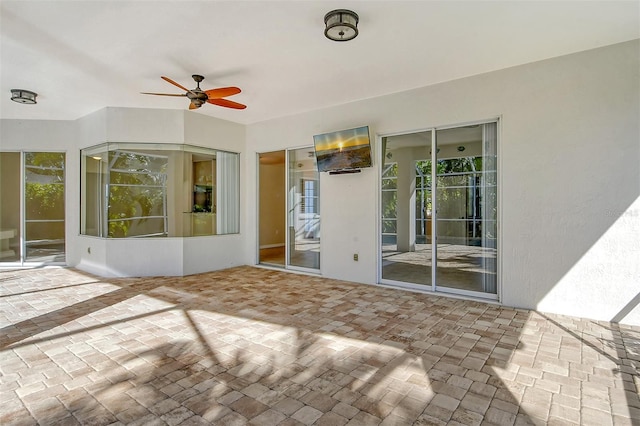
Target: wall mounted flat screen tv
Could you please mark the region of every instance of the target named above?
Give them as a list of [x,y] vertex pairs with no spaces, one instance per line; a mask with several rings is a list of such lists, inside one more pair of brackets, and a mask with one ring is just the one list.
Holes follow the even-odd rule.
[[318,172],[344,173],[349,173],[358,172],[363,168],[372,167],[372,161],[371,149],[368,125],[356,128],[332,132],[314,136],[314,145],[317,162]]

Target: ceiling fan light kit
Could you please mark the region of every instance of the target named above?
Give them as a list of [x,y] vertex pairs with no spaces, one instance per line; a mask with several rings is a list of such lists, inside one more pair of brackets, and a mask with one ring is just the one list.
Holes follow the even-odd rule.
[[324,33],[327,38],[334,41],[348,41],[357,37],[358,33],[358,29],[359,17],[355,12],[344,9],[337,9],[327,13],[324,18],[325,25],[326,27]]
[[11,100],[18,103],[27,104],[36,104],[37,93],[28,90],[20,89],[11,89]]
[[207,90],[203,91],[200,87],[200,82],[204,80],[204,76],[195,74],[192,77],[198,86],[194,89],[190,90],[169,78],[164,76],[160,77],[165,81],[185,91],[185,94],[174,94],[160,93],[140,92],[143,94],[165,96],[186,96],[190,101],[189,110],[200,108],[203,104],[208,103],[228,108],[237,109],[245,109],[247,106],[224,98],[230,96],[240,93],[241,89],[237,87],[226,87]]

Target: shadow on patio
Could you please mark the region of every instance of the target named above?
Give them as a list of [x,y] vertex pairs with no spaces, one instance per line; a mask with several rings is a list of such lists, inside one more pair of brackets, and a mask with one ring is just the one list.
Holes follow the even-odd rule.
[[242,267],[186,277],[101,279],[67,269],[5,272],[1,285],[0,394],[0,421],[4,424],[254,424],[479,424],[483,422],[499,424],[633,424],[639,417],[640,329],[567,317],[547,316],[534,312],[249,267]]

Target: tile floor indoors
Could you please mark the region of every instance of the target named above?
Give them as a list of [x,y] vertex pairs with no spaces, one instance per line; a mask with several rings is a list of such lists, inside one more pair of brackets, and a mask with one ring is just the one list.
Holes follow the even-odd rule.
[[560,424],[625,425],[640,424],[640,328],[554,315],[252,267],[239,268],[185,277],[105,279],[67,268],[0,271],[0,425],[124,425],[200,425],[259,425]]

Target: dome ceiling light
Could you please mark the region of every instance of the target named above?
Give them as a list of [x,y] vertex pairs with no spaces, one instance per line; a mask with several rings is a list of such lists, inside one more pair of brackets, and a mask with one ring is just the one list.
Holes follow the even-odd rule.
[[11,89],[11,99],[12,101],[24,104],[36,104],[37,93],[28,90],[20,89]]
[[348,41],[354,39],[358,34],[357,26],[359,21],[358,15],[352,11],[344,9],[338,9],[327,13],[324,18],[326,27],[324,33],[327,38],[334,41]]

